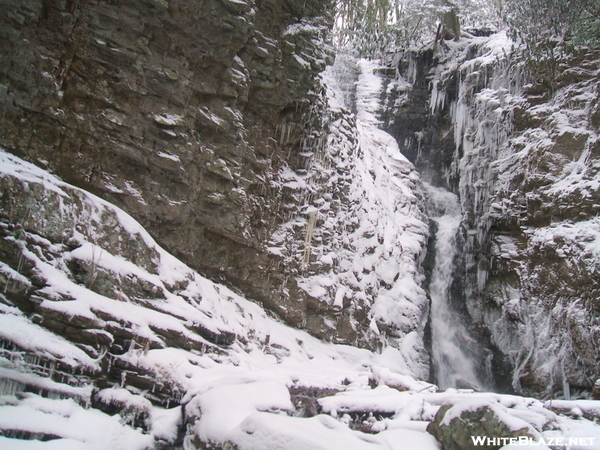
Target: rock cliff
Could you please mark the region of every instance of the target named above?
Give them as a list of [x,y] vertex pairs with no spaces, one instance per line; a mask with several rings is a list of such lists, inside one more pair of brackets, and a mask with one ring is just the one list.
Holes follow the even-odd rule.
[[[418,177],[411,163],[393,156],[391,168],[375,181],[376,188],[396,192],[397,200],[382,203],[373,197],[374,184],[363,175],[399,151],[384,144],[374,157],[367,148],[373,142],[357,139],[353,105],[335,106],[320,74],[333,60],[327,37],[332,20],[333,2],[243,1],[239,0],[119,2],[46,2],[28,0],[2,5],[2,34],[9,46],[2,47],[1,112],[0,146],[129,212],[166,249],[204,275],[224,283],[265,306],[288,323],[327,340],[378,349],[393,341],[396,347],[410,334],[411,359],[426,373],[427,357],[422,345],[427,305],[418,270],[427,232],[418,198],[412,192]],[[393,319],[386,313],[405,300],[407,309]],[[377,226],[389,221],[387,234]],[[357,170],[355,163],[360,157],[366,160]]]
[[452,298],[455,309],[467,317],[473,332],[488,350],[497,387],[548,396],[591,389],[598,376],[597,356],[600,346],[597,279],[593,275],[597,265],[599,200],[598,195],[598,54],[584,50],[574,54],[565,52],[554,73],[543,77],[515,53],[515,46],[500,33],[490,37],[472,37],[459,43],[446,42],[439,49],[400,55],[395,64],[399,76],[389,77],[387,127],[401,145],[401,150],[413,161],[424,179],[453,191],[460,196],[463,214],[460,236],[461,241]]
[[298,148],[311,114],[309,106],[318,97],[320,88],[315,78],[332,56],[324,40],[331,20],[331,2],[302,2],[209,0],[203,1],[94,2],[26,1],[2,4],[2,40],[11,44],[2,46],[2,124],[0,143],[3,147],[104,198],[132,213],[161,244],[204,274],[229,283],[259,301],[263,301],[290,323],[299,324],[305,317],[306,299],[286,296],[289,274],[278,258],[265,250],[272,233],[283,220],[282,204],[288,202],[279,175],[280,168],[300,163],[287,156]]

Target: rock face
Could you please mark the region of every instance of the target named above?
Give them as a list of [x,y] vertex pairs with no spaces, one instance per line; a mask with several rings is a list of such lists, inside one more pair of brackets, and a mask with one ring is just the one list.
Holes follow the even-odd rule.
[[[169,347],[200,352],[217,352],[232,344],[237,335],[224,321],[219,325],[205,313],[192,306],[202,301],[202,296],[185,294],[194,283],[192,271],[157,247],[145,232],[119,209],[70,185],[60,183],[42,171],[2,152],[2,165],[0,207],[0,279],[4,287],[0,305],[4,321],[3,348],[13,355],[3,367],[3,379],[19,379],[19,373],[29,374],[28,385],[16,388],[45,392],[45,396],[62,395],[86,402],[93,384],[96,389],[125,385],[134,390],[152,390],[146,398],[165,407],[177,405],[183,393],[181,387],[128,357],[134,351],[142,352]],[[119,395],[112,403],[109,394],[96,393],[94,400],[102,410],[104,404],[125,408],[128,402]],[[143,419],[143,409],[129,414],[135,422]],[[49,348],[31,348],[37,337]],[[21,331],[11,326],[11,320],[19,320]],[[86,298],[85,304],[75,305],[78,298]],[[171,309],[178,302],[178,313]]]
[[[333,1],[211,0],[196,2],[189,0],[134,2],[73,2],[25,0],[1,6],[1,38],[12,45],[1,48],[0,60],[6,69],[0,77],[1,146],[129,212],[167,250],[209,278],[228,284],[273,311],[287,323],[330,341],[380,349],[391,340],[398,349],[403,338],[413,333],[411,348],[419,348],[426,320],[427,299],[420,285],[419,263],[427,233],[418,199],[412,192],[419,178],[409,161],[393,162],[383,182],[397,199],[380,207],[377,199],[361,199],[371,187],[354,165],[365,154],[356,137],[355,117],[345,109],[332,106],[319,75],[333,59],[326,38],[332,21]],[[94,285],[108,295],[113,289],[108,278],[98,271]],[[396,223],[394,235],[377,231],[377,222],[388,219]],[[410,299],[395,319],[386,314],[395,303],[397,307],[410,289]],[[410,353],[424,372],[428,360],[423,349]],[[367,174],[369,156],[361,168]],[[403,282],[411,285],[400,293]],[[78,270],[90,272],[83,264]]]
[[582,52],[560,60],[557,72],[546,84],[538,83],[530,68],[511,53],[510,44],[501,34],[487,38],[473,38],[440,50],[436,54],[422,53],[403,57],[398,66],[401,77],[391,81],[387,126],[425,179],[452,190],[460,196],[463,213],[461,254],[456,266],[463,269],[456,277],[452,290],[456,309],[470,317],[474,331],[493,353],[492,367],[498,387],[546,396],[569,395],[570,388],[590,390],[598,376],[597,349],[600,344],[600,317],[597,300],[599,287],[595,273],[598,262],[598,216],[600,212],[598,178],[598,54]]
[[[389,448],[386,440],[376,440],[367,445],[362,434],[323,414],[320,399],[347,389],[370,392],[375,383],[385,392],[387,384],[401,390],[435,390],[434,386],[395,372],[426,366],[426,361],[403,361],[404,353],[423,348],[418,344],[419,322],[413,322],[407,336],[387,336],[389,344],[382,353],[324,342],[275,320],[257,305],[204,278],[164,251],[132,217],[113,205],[63,181],[13,155],[0,150],[0,394],[4,397],[0,410],[1,440],[71,440],[96,448],[139,449],[180,449],[259,448],[273,439],[296,442],[300,447],[363,448]],[[365,413],[356,412],[356,428],[367,429]],[[332,273],[344,281],[345,272]]]
[[330,55],[323,40],[329,26],[331,2],[227,1],[71,2],[26,0],[2,5],[2,41],[11,43],[2,47],[0,59],[4,68],[0,93],[2,117],[1,146],[48,169],[69,182],[93,192],[130,212],[168,249],[208,276],[228,282],[275,310],[287,321],[298,325],[305,317],[306,299],[284,296],[289,281],[279,259],[265,250],[272,232],[282,220],[282,190],[278,174],[292,150],[299,147],[310,112],[307,107],[319,94],[315,76],[324,69]]

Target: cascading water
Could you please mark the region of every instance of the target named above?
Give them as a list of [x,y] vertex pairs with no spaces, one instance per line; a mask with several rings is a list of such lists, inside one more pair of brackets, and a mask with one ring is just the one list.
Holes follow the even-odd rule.
[[461,221],[461,209],[458,197],[452,193],[443,189],[430,186],[425,184],[427,193],[428,203],[427,207],[430,218],[436,223],[437,229],[435,239],[435,261],[429,287],[431,302],[432,358],[436,383],[443,389],[451,387],[480,389],[484,386],[478,375],[474,360],[468,349],[476,346],[475,342],[468,332],[462,322],[462,318],[450,305],[450,292],[454,271],[454,261],[457,250],[456,245],[456,237]]

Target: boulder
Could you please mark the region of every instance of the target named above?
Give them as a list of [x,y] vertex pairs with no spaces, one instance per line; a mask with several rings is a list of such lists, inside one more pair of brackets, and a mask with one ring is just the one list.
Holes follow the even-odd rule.
[[507,408],[497,403],[493,403],[486,400],[482,401],[470,399],[461,401],[455,404],[444,404],[438,411],[434,419],[427,427],[427,431],[435,437],[446,450],[495,450],[500,448],[523,437],[535,439],[538,433],[530,424],[519,418],[511,415]]

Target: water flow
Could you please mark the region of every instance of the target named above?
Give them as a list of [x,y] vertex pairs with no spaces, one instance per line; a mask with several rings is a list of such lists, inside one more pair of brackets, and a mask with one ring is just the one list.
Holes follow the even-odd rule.
[[456,238],[461,220],[461,208],[457,196],[445,190],[427,185],[428,207],[428,213],[437,225],[435,249],[435,261],[429,288],[431,301],[432,357],[436,382],[442,390],[450,387],[459,388],[473,388],[478,390],[482,388],[473,359],[470,355],[469,347],[477,347],[476,342],[471,338],[462,322],[461,316],[452,309],[450,302],[450,292],[454,271],[454,261],[457,250],[456,245]]

